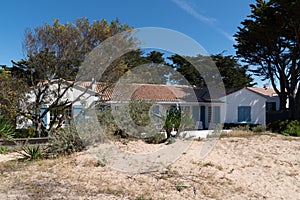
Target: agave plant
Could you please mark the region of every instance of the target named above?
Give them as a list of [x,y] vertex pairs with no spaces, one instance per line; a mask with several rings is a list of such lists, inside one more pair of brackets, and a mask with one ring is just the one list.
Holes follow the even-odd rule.
[[0,116],[0,139],[14,140],[13,139],[13,138],[15,130],[14,126],[9,122],[2,118],[4,117]]
[[24,146],[22,149],[22,151],[20,153],[22,157],[21,159],[26,160],[35,160],[43,158],[44,156],[43,150],[39,147],[41,146]]

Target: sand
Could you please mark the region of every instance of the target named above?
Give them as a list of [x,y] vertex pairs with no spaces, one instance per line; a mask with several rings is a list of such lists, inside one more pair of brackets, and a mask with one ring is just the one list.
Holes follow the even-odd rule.
[[[296,199],[300,199],[300,138],[286,137],[272,134],[222,138],[218,140],[211,152],[205,158],[199,158],[199,153],[208,142],[208,140],[192,141],[189,149],[182,153],[181,157],[171,164],[165,166],[158,170],[144,172],[140,174],[125,173],[111,168],[88,151],[78,153],[68,156],[55,159],[26,162],[7,161],[15,157],[11,155],[0,155],[0,199],[173,199]],[[165,147],[161,145],[146,144],[141,141],[115,143],[123,150],[139,153],[151,152],[155,149]]]

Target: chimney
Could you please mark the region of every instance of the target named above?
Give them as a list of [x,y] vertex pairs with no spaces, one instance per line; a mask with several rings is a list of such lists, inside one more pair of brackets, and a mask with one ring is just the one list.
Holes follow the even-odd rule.
[[269,87],[269,84],[267,83],[265,84],[263,84],[263,87],[266,91]]

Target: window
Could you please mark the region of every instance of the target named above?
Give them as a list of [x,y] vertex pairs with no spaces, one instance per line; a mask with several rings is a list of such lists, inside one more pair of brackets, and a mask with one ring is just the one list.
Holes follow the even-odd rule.
[[210,106],[207,107],[208,123],[211,123],[212,119],[212,107]]
[[83,113],[84,107],[81,105],[74,105],[73,108],[73,117],[75,121],[81,120],[84,119],[85,115],[84,117],[84,111]]
[[266,110],[267,112],[272,111],[276,111],[276,102],[266,102]]
[[220,106],[215,106],[213,107],[214,117],[214,123],[220,123]]
[[238,109],[238,122],[251,122],[251,107],[249,106],[239,106]]
[[110,109],[110,105],[104,104],[100,104],[98,107],[98,109],[100,112]]
[[200,113],[199,106],[193,106],[192,109],[192,117],[194,121],[199,121]]

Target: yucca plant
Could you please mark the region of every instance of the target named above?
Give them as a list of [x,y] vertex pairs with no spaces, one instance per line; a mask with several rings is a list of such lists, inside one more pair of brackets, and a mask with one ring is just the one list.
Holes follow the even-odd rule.
[[0,154],[7,154],[8,152],[8,148],[5,146],[1,146],[0,144]]
[[21,152],[20,153],[22,157],[21,159],[24,160],[35,160],[43,158],[44,156],[43,150],[39,147],[41,146],[27,146],[27,145],[23,147]]
[[14,140],[13,139],[13,138],[15,130],[14,126],[9,122],[4,119],[3,116],[0,116],[0,139]]

